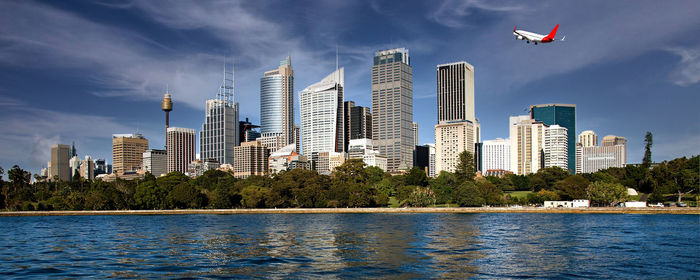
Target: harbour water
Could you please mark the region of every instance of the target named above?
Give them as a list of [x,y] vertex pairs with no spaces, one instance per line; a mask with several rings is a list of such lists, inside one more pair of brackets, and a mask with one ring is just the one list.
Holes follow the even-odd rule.
[[379,214],[280,214],[83,216],[0,217],[0,278],[156,278],[314,278],[443,278],[555,278],[700,279],[700,217],[696,215],[559,214]]

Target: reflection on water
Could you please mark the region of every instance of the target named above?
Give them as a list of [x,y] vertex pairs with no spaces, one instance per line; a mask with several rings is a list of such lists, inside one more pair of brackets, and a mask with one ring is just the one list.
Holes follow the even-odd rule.
[[56,278],[94,277],[145,278],[179,277],[302,278],[426,278],[460,279],[472,277],[487,278],[519,278],[524,277],[547,278],[699,278],[697,253],[700,223],[698,216],[661,215],[497,214],[252,214],[246,215],[107,216],[49,217],[4,217],[0,219],[0,278],[33,278],[37,276]]

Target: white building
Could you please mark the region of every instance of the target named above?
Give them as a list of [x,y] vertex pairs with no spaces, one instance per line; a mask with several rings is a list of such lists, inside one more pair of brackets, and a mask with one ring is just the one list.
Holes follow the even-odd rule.
[[166,150],[150,149],[143,153],[143,169],[144,169],[152,174],[157,177],[163,175],[167,173],[167,154]]
[[185,174],[188,170],[188,166],[191,161],[195,160],[196,140],[196,133],[194,129],[175,127],[169,127],[166,134],[167,140],[167,173],[177,171]]
[[586,130],[579,134],[578,139],[578,143],[579,143],[584,147],[598,146],[598,138],[596,133],[590,130]]
[[[516,124],[511,126],[510,136],[511,146],[511,169],[515,174],[522,175],[526,175],[532,173],[536,173],[543,165],[544,132],[546,125],[541,122],[533,120],[528,118],[523,120]],[[511,121],[519,119],[521,117],[511,117]]]
[[568,168],[568,155],[567,128],[556,125],[552,125],[545,128],[544,131],[544,168],[553,167],[559,167],[565,170]]
[[435,145],[431,143],[429,144],[424,144],[429,147],[429,161],[428,176],[434,179],[437,175],[435,171],[435,156],[436,154]]
[[482,152],[482,157],[483,165],[482,169],[485,171],[490,170],[511,170],[510,165],[510,155],[511,157],[510,148],[510,141],[511,140],[507,139],[498,138],[494,140],[487,140],[483,141]]
[[547,208],[585,208],[590,207],[590,200],[578,199],[577,200],[569,201],[544,201],[544,207]]
[[80,174],[79,173],[80,168],[82,161],[77,156],[73,156],[69,161],[70,172],[71,172],[69,181],[70,180],[72,181],[76,173]]
[[470,121],[463,121],[449,122],[445,121],[435,126],[435,148],[436,152],[435,161],[435,174],[438,174],[442,171],[454,172],[459,160],[459,154],[464,151],[468,151],[475,155],[475,143],[480,142],[480,127],[478,123],[474,123]]
[[320,152],[344,152],[344,115],[343,99],[344,77],[344,69],[340,68],[329,75],[319,82],[311,85],[306,88],[299,93],[299,101],[301,123],[300,127],[302,138],[302,142],[303,154],[308,155]]
[[354,139],[349,141],[348,155],[348,159],[362,159],[364,163],[368,166],[373,166],[378,167],[384,171],[387,171],[387,158],[379,154],[379,151],[374,150],[373,144],[371,139],[362,138],[364,139]]
[[647,203],[646,202],[634,201],[629,201],[624,203],[624,207],[631,208],[640,208],[647,207]]
[[215,160],[220,163],[224,163],[233,164],[233,147],[239,145],[239,123],[238,119],[239,111],[238,103],[234,102],[232,96],[228,99],[224,99],[223,91],[227,90],[226,85],[222,85],[219,95],[219,99],[211,99],[206,101],[206,116],[199,135],[200,141],[200,159],[205,160]]
[[295,167],[293,162],[306,162],[306,157],[299,155],[296,151],[296,143],[291,143],[293,144],[288,145],[283,148],[276,151],[271,154],[268,159],[268,168],[269,172],[273,174],[292,169]]
[[341,165],[345,162],[346,158],[346,153],[342,152],[322,152],[314,154],[318,157],[316,157],[316,171],[320,174],[328,175],[332,173],[335,169],[337,167]]
[[576,162],[577,174],[584,173],[592,173],[601,170],[613,167],[624,167],[627,162],[626,159],[626,138],[612,135],[604,136],[601,146],[584,146],[580,143],[577,144],[576,149]]
[[521,115],[517,116],[509,116],[509,136],[511,148],[510,155],[510,168],[509,170],[515,174],[518,174],[518,152],[517,125],[521,122],[525,120],[529,120],[531,116],[527,115]]

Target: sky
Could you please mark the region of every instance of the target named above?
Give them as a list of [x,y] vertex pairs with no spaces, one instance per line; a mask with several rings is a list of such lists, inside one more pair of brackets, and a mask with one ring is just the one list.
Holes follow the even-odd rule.
[[[139,132],[149,139],[151,149],[164,147],[164,115],[159,105],[167,86],[172,94],[174,109],[170,114],[170,125],[201,130],[206,99],[214,98],[223,78],[223,62],[235,63],[235,100],[240,103],[240,118],[259,123],[259,85],[263,72],[277,68],[283,58],[290,54],[295,74],[295,123],[299,123],[298,92],[335,70],[337,46],[339,67],[345,67],[345,100],[355,101],[357,105],[371,107],[370,74],[375,51],[403,47],[409,50],[413,71],[414,121],[419,124],[419,143],[434,143],[434,126],[437,122],[436,65],[464,60],[475,67],[475,110],[482,127],[482,140],[508,137],[508,116],[526,114],[530,104],[562,103],[577,104],[577,133],[591,129],[601,137],[612,134],[628,138],[628,163],[641,162],[646,131],[654,133],[653,161],[700,154],[700,23],[700,1],[484,1],[480,0],[438,1],[102,1],[0,1],[0,166],[7,170],[15,164],[35,174],[50,161],[50,146],[75,142],[79,157],[105,158],[111,163],[111,134]],[[566,42],[534,45],[513,39],[512,28],[547,34],[556,24],[560,24],[557,37],[566,35]]]

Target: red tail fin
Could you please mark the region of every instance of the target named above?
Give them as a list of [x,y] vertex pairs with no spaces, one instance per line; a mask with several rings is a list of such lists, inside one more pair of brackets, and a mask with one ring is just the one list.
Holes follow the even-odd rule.
[[515,26],[513,30],[513,32],[515,32],[517,28],[517,26]]
[[557,24],[554,28],[546,37],[548,37],[548,38],[553,40],[556,34],[557,30],[559,26],[559,24]]

